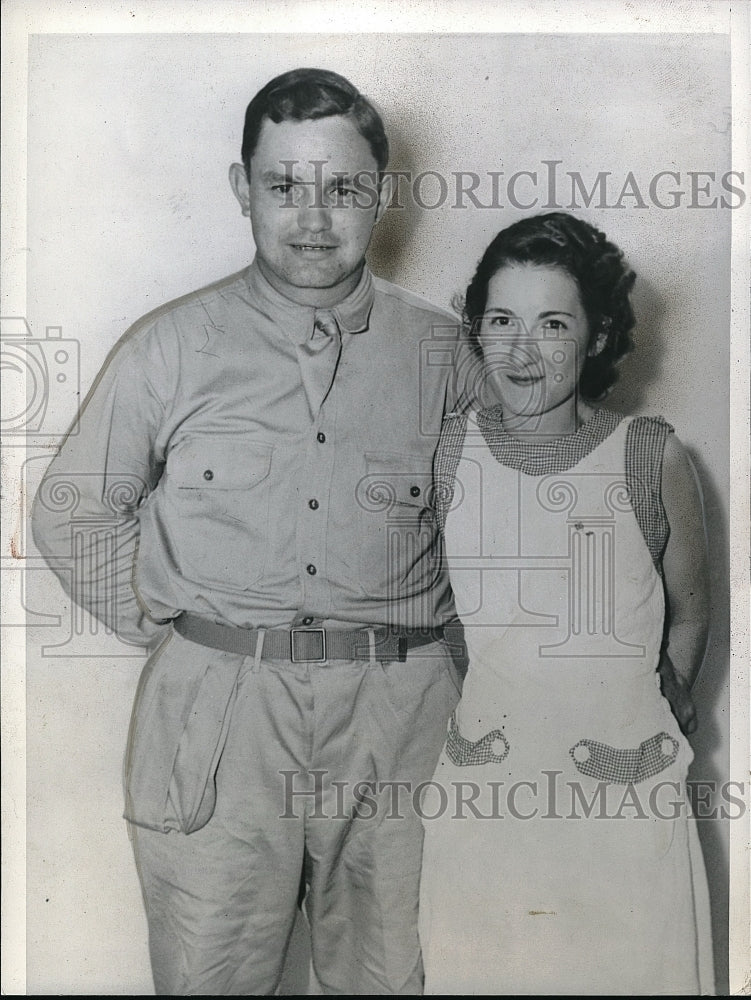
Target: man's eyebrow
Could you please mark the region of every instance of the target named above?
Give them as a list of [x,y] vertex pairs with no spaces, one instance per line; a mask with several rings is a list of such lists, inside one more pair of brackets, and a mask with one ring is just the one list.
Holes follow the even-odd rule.
[[287,172],[281,172],[273,170],[267,170],[262,173],[261,177],[264,182],[273,183],[283,183],[292,184],[296,183],[294,176]]

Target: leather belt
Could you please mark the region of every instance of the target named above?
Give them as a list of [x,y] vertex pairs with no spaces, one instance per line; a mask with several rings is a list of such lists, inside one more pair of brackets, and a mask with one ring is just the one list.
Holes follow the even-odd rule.
[[329,660],[351,660],[406,661],[408,650],[446,639],[446,628],[439,626],[429,629],[399,630],[381,626],[368,629],[346,630],[302,627],[278,628],[263,630],[223,625],[189,612],[184,612],[173,621],[174,629],[184,638],[202,645],[241,655],[254,656],[262,635],[261,658],[285,660],[292,662],[323,662]]

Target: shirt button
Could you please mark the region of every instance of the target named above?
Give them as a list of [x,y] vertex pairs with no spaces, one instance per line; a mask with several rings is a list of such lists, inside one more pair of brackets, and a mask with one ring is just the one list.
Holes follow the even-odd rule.
[[410,493],[412,497],[417,497],[419,496],[421,491],[419,487],[417,486],[412,486],[410,489]]
[[311,625],[314,619],[313,617],[305,617],[302,622],[303,624],[307,626]]
[[315,499],[310,499],[308,503],[309,508],[313,510],[317,510],[319,507],[319,502]]
[[318,432],[317,437],[318,442],[323,444],[326,440],[326,435],[322,432]]
[[208,469],[206,470],[205,470],[203,474],[203,478],[208,481],[212,480],[214,475],[212,470]]
[[317,569],[315,565],[313,564],[308,564],[308,566],[306,567],[308,574],[313,575],[317,574]]

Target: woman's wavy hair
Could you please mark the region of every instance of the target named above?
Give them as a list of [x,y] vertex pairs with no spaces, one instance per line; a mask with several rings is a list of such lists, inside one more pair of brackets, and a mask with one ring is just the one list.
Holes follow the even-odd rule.
[[504,266],[529,265],[562,268],[576,281],[590,331],[590,346],[604,333],[604,344],[596,355],[587,355],[579,386],[581,397],[595,401],[604,397],[617,380],[617,363],[632,347],[631,333],[636,322],[629,297],[636,277],[628,266],[620,249],[595,227],[565,212],[554,212],[525,218],[499,232],[487,248],[467,289],[464,300],[457,303],[462,313],[466,333],[475,351],[481,351],[477,335],[487,305],[488,287],[491,278]]

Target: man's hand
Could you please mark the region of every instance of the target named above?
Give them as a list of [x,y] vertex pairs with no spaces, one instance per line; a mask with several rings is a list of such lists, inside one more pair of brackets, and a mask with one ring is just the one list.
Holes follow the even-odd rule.
[[662,695],[668,700],[672,711],[684,735],[688,736],[696,730],[698,724],[696,710],[688,682],[677,673],[670,658],[667,653],[663,651],[660,658],[659,672]]

